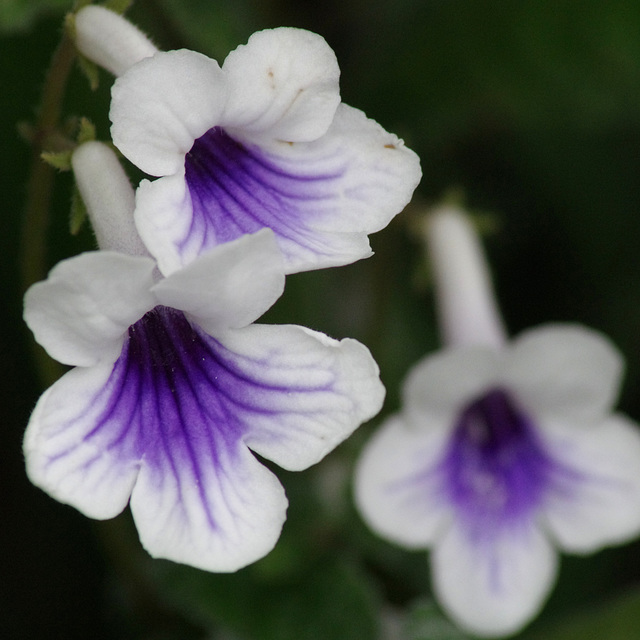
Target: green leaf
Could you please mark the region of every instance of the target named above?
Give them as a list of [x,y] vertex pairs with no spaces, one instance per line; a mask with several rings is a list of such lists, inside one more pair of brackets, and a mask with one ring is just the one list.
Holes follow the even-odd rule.
[[554,625],[546,625],[540,630],[523,635],[523,640],[598,640],[611,638],[617,640],[638,640],[640,636],[640,589],[635,589],[601,606],[591,606],[583,611],[575,614]]
[[60,12],[71,9],[73,5],[72,0],[2,0],[0,3],[0,32],[12,32],[25,30],[29,28],[34,20],[47,13]]
[[167,599],[193,621],[210,630],[224,629],[244,640],[373,640],[379,637],[378,618],[379,602],[366,577],[353,563],[344,558],[332,557],[316,563],[297,579],[288,581],[261,580],[260,570],[255,565],[232,575],[217,575],[167,563],[157,563],[157,583]]

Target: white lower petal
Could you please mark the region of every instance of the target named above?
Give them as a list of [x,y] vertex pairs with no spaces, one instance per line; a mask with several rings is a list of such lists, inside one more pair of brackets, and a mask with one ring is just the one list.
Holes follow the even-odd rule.
[[579,325],[542,325],[523,333],[510,345],[502,374],[505,386],[512,389],[522,407],[531,413],[540,416],[563,417],[573,420],[592,420],[610,409],[618,393],[623,367],[621,355],[610,340],[603,334]]
[[131,256],[113,252],[102,251],[86,253],[61,262],[51,271],[47,280],[35,284],[27,292],[25,298],[24,318],[36,339],[53,358],[65,364],[87,366],[104,359],[114,361],[119,353],[124,335],[129,327],[157,303],[149,291],[153,281],[154,262],[150,258]]
[[409,548],[426,548],[431,546],[448,519],[448,508],[441,490],[441,478],[437,468],[441,458],[446,437],[445,425],[435,425],[429,431],[409,427],[401,417],[395,416],[386,421],[366,445],[357,463],[354,480],[355,500],[361,514],[373,531],[394,542]]
[[236,416],[246,427],[245,443],[258,454],[289,470],[301,470],[317,462],[347,437],[363,422],[374,416],[381,408],[385,392],[379,377],[378,367],[366,347],[351,339],[333,340],[322,334],[297,326],[252,325],[244,329],[227,333],[218,339],[228,352],[237,376],[253,388],[244,399],[235,405]]
[[621,415],[613,415],[602,423],[591,425],[556,425],[548,430],[547,439],[556,457],[563,462],[565,467],[572,470],[574,478],[565,492],[560,478],[557,490],[549,495],[544,508],[545,521],[551,533],[564,550],[576,553],[592,552],[604,546],[624,542],[640,535],[640,426]]
[[254,458],[242,443],[226,443],[218,439],[213,448],[207,440],[190,448],[187,457],[182,450],[175,451],[167,447],[162,461],[151,466],[143,464],[131,498],[132,513],[143,545],[151,555],[191,565],[206,570],[220,572],[235,571],[261,558],[271,550],[277,541],[286,515],[287,501],[282,487],[276,477]]
[[549,541],[536,527],[524,524],[521,528],[505,529],[496,535],[485,536],[478,540],[470,539],[463,530],[454,525],[435,545],[431,555],[432,575],[436,595],[447,612],[461,627],[479,636],[494,637],[513,634],[526,625],[540,610],[554,582],[557,568],[557,556]]
[[72,505],[90,518],[103,519],[114,517],[126,507],[138,470],[139,456],[135,449],[135,444],[127,435],[126,424],[112,424],[100,429],[95,429],[110,399],[106,387],[114,365],[106,363],[89,369],[77,368],[66,374],[41,397],[30,419],[25,436],[24,445],[27,473],[31,481],[61,502]]
[[148,174],[158,176],[169,175],[179,172],[183,166],[185,154],[190,150],[195,140],[217,123],[225,103],[227,90],[224,75],[216,62],[199,53],[186,50],[161,52],[136,64],[116,80],[113,86],[110,116],[112,123],[111,133],[114,143],[127,158]]

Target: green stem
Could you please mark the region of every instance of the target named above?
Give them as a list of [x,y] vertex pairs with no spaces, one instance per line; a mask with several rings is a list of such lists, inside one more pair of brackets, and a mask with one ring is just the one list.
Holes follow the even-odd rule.
[[[54,179],[54,169],[40,159],[42,151],[49,148],[49,141],[55,137],[59,126],[66,86],[75,58],[75,45],[65,32],[61,42],[54,54],[44,84],[40,108],[33,132],[30,174],[27,186],[27,198],[24,213],[20,255],[20,273],[22,290],[26,291],[30,285],[46,276],[47,269],[47,239],[50,217],[50,208]],[[48,386],[59,377],[63,370],[62,366],[52,360],[41,347],[34,344],[33,354],[38,374],[43,385]]]

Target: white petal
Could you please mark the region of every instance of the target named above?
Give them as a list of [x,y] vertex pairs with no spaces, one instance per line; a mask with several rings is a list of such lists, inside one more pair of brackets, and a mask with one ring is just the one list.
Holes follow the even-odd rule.
[[228,367],[241,384],[237,392],[228,384],[228,394],[234,398],[234,415],[244,426],[246,444],[257,453],[289,470],[301,470],[319,461],[355,430],[361,423],[375,415],[381,408],[385,391],[380,381],[378,368],[366,347],[351,339],[337,341],[305,328],[295,326],[252,325],[237,331],[230,331],[217,339],[227,351]]
[[249,235],[211,250],[186,267],[161,280],[153,287],[153,291],[160,303],[187,312],[198,325],[213,335],[223,329],[244,327],[256,320],[280,297],[284,288],[284,277],[283,262],[272,232],[266,229],[255,234]]
[[549,495],[544,511],[548,527],[562,548],[570,552],[585,553],[594,551],[606,545],[618,544],[640,535],[640,427],[622,415],[613,415],[601,423],[593,425],[548,425],[546,436],[556,456],[568,469],[565,481],[559,476],[557,490]]
[[150,293],[155,265],[150,258],[129,256],[117,253],[101,251],[86,253],[61,262],[50,272],[48,279],[32,286],[26,293],[24,315],[26,323],[34,333],[36,339],[56,360],[69,365],[88,366],[102,359],[114,361],[120,351],[123,336],[129,327],[157,303]]
[[513,390],[522,408],[534,416],[549,416],[591,421],[603,415],[612,405],[618,394],[623,365],[621,356],[610,340],[600,333],[578,325],[547,325],[524,332],[513,342],[509,350],[503,373],[504,384]]
[[224,75],[216,62],[199,53],[186,50],[161,52],[140,62],[115,81],[112,91],[112,100],[110,113],[113,141],[123,154],[143,171],[155,176],[170,175],[180,171],[184,165],[184,157],[198,137],[217,124],[226,99],[226,83]]
[[107,387],[114,363],[106,362],[92,368],[76,368],[65,375],[41,397],[32,415],[25,435],[24,450],[28,475],[31,481],[61,502],[70,504],[89,517],[103,519],[114,517],[126,507],[138,470],[138,457],[128,436],[126,423],[108,422],[99,427],[110,401],[110,396]]
[[452,527],[435,546],[431,555],[432,575],[436,595],[445,609],[461,627],[479,636],[494,637],[515,633],[536,615],[542,606],[555,580],[557,565],[556,554],[549,542],[535,527],[524,527],[518,530],[506,530],[495,536],[487,536],[481,541],[470,540],[458,527]]
[[135,223],[139,234],[147,248],[157,261],[161,274],[168,275],[193,261],[203,252],[217,245],[213,232],[201,226],[197,227],[198,220],[194,219],[191,199],[184,176],[184,171],[179,171],[175,174],[152,181],[142,179],[136,192]]
[[290,28],[277,28],[254,33],[246,45],[240,46],[228,55],[223,65],[229,84],[229,96],[223,119],[224,126],[234,130],[239,137],[253,139],[276,139],[294,142],[314,140],[325,133],[331,122],[339,102],[339,67],[334,53],[322,37],[306,30]]
[[115,75],[120,75],[137,62],[156,53],[157,49],[140,30],[122,16],[101,6],[89,5],[79,10],[74,19],[76,45],[79,51],[90,60],[103,67]]
[[358,461],[355,473],[355,500],[362,516],[374,532],[404,547],[419,549],[431,546],[448,518],[448,506],[442,501],[439,475],[436,469],[442,455],[446,433],[443,425],[435,426],[431,431],[420,431],[409,427],[400,416],[393,416],[385,422],[366,445]]
[[456,349],[446,349],[424,358],[410,371],[403,386],[403,404],[405,411],[417,425],[423,423],[427,429],[432,424],[446,423],[452,428],[466,404],[476,399],[482,394],[495,387],[497,377],[503,361],[503,351],[484,347],[468,347]]
[[220,438],[211,437],[189,448],[188,459],[168,446],[161,463],[142,467],[131,498],[131,509],[143,545],[151,555],[191,565],[208,571],[231,572],[259,559],[268,553],[276,543],[286,514],[287,501],[282,487],[275,476],[259,463],[242,443],[229,443]]

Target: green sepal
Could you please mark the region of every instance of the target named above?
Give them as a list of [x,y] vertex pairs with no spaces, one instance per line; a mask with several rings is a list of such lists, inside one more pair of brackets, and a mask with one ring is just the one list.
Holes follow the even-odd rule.
[[72,196],[71,207],[69,221],[69,230],[72,235],[77,235],[81,230],[88,217],[88,212],[86,206],[78,188],[77,185],[74,185]]
[[66,151],[55,152],[45,151],[41,153],[42,160],[51,166],[62,171],[67,171],[71,170],[71,162],[72,150],[64,150]]
[[82,117],[80,120],[78,133],[77,137],[77,141],[78,145],[91,141],[96,141],[96,129],[94,124],[86,117]]
[[112,11],[121,15],[125,13],[129,9],[132,4],[132,0],[108,0],[104,3],[104,7]]

